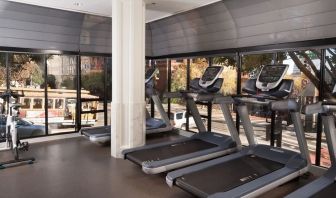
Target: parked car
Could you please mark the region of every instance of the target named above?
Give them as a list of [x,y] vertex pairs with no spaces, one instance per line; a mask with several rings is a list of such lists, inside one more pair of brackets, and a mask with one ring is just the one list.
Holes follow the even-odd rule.
[[[187,115],[186,111],[182,111],[184,112],[180,112],[170,113],[170,119],[172,124],[175,128],[179,128],[184,130],[186,129],[187,119]],[[189,116],[189,128],[196,127],[196,124],[192,116]],[[204,124],[206,123],[206,119],[202,118],[202,120]]]
[[[45,126],[41,125],[36,125],[32,122],[19,118],[17,122],[17,130],[19,138],[26,138],[38,136],[43,135],[45,135]],[[5,140],[6,126],[6,117],[0,117],[0,142],[3,142],[7,140]]]

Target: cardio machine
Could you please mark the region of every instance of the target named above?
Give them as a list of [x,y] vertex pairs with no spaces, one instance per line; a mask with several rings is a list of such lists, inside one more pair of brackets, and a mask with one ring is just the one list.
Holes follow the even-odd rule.
[[[321,115],[327,142],[331,162],[331,166],[325,174],[318,179],[308,184],[288,195],[285,197],[288,198],[307,197],[314,198],[335,197],[336,193],[336,133],[335,118],[333,114],[336,112],[336,101],[325,100],[327,101],[320,102],[313,104],[306,105],[304,108],[304,113],[309,115],[314,114],[320,113]],[[336,85],[333,91],[333,96],[336,96]]]
[[[145,94],[147,98],[151,98],[159,112],[161,119],[155,118],[151,118],[146,108],[146,134],[149,134],[165,132],[169,132],[173,130],[173,128],[160,100],[159,97],[154,88],[154,76],[159,70],[155,68],[151,68],[146,71],[145,76]],[[79,133],[82,134],[86,137],[92,142],[100,144],[105,144],[110,142],[111,136],[111,126],[100,126],[102,127],[82,128]]]
[[160,100],[159,97],[154,88],[154,77],[158,70],[157,68],[151,68],[146,71],[145,78],[145,93],[146,97],[152,99],[155,105],[159,112],[161,119],[149,117],[151,116],[146,108],[146,134],[150,134],[164,132],[172,131],[173,130],[173,126],[171,124],[167,114],[166,113]]
[[[223,79],[219,77],[224,67],[218,66],[210,66],[205,71],[202,77],[191,80],[191,90],[170,93],[166,93],[166,97],[171,98],[182,98],[186,100],[189,109],[199,131],[200,132],[189,137],[181,138],[177,140],[128,149],[123,151],[124,158],[129,160],[141,166],[143,171],[148,174],[154,174],[164,172],[221,156],[235,152],[240,149],[241,145],[236,128],[227,105],[234,103],[232,97],[225,97],[218,93],[223,83]],[[212,132],[207,132],[196,105],[195,101],[212,102],[219,104],[230,132],[232,137],[226,135]]]
[[[307,172],[310,165],[308,155],[307,144],[304,138],[304,134],[302,124],[300,119],[299,106],[294,100],[289,99],[285,99],[291,91],[293,86],[293,81],[283,79],[289,65],[266,65],[262,69],[257,79],[251,79],[246,82],[243,90],[250,95],[235,97],[237,109],[240,118],[250,146],[242,148],[239,152],[178,170],[168,173],[166,177],[167,184],[171,187],[175,185],[199,197],[223,198],[242,197],[255,197],[303,174]],[[295,152],[281,148],[277,148],[266,145],[257,144],[254,136],[252,124],[249,117],[247,107],[248,101],[255,104],[268,105],[274,111],[289,111],[293,122],[301,153]]]
[[18,97],[23,97],[24,95],[23,93],[21,94],[10,91],[12,90],[7,90],[7,91],[1,94],[0,97],[3,101],[7,103],[6,124],[6,129],[4,136],[6,140],[7,146],[9,149],[13,151],[14,159],[9,161],[1,162],[0,163],[0,169],[2,169],[23,164],[30,164],[34,163],[35,159],[36,158],[20,158],[19,155],[19,151],[28,151],[29,146],[28,142],[21,142],[19,136],[17,132],[17,122],[19,113],[19,109],[21,105],[21,104],[16,103],[16,99],[20,98]]

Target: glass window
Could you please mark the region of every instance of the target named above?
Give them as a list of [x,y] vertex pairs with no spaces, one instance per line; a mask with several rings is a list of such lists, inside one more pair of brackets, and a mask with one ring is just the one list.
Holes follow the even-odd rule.
[[179,120],[183,118],[183,113],[176,113],[176,119]]
[[[165,59],[163,60],[157,60],[149,62],[146,63],[147,68],[151,66],[148,64],[150,64],[158,69],[158,71],[155,76],[154,79],[154,88],[156,92],[157,92],[164,109],[167,113],[167,105],[168,101],[167,98],[165,98],[163,97],[164,93],[168,91],[168,67],[167,60]],[[154,117],[160,119],[161,117],[158,110],[157,109],[155,105],[154,108]],[[147,100],[146,107],[148,111],[149,113],[151,109],[151,107],[150,101],[148,98]]]
[[170,120],[174,120],[174,113],[170,113]]
[[47,106],[48,104],[48,109],[49,109],[54,107],[53,103],[54,105],[54,101],[55,100],[51,99],[46,100],[48,101]]
[[[89,111],[99,110],[104,110],[104,104],[103,102],[106,96],[109,92],[105,93],[105,68],[111,66],[108,58],[97,56],[81,56],[81,93],[82,107],[82,111]],[[104,126],[104,113],[86,113],[82,115],[82,127],[93,126]],[[88,99],[91,101],[86,101]]]
[[[332,93],[333,93],[334,88],[336,85],[336,48],[327,48],[326,51],[326,55],[325,60],[326,58],[324,73],[324,98],[334,100],[335,98]],[[330,167],[331,165],[330,157],[326,139],[325,134],[324,132],[322,136],[321,151],[321,156],[320,160],[321,166]],[[320,51],[316,51],[317,55],[319,56]]]
[[[104,74],[104,70],[106,62],[105,63],[106,59],[102,57],[81,56],[81,89],[86,91],[90,94],[92,98],[98,98],[102,99],[105,97],[104,84],[104,79],[105,75]],[[86,97],[83,93],[80,98]]]
[[[251,121],[253,125],[255,135],[259,143],[269,144],[269,140],[270,124],[268,120],[271,114],[267,107],[259,105],[251,104],[247,104]],[[243,88],[247,80],[253,78],[257,77],[262,66],[267,64],[271,64],[273,60],[273,54],[269,53],[262,53],[260,54],[252,54],[242,55],[242,60],[241,87]],[[240,137],[243,144],[248,145],[247,141],[242,125],[240,125],[240,132],[241,130]]]
[[34,125],[34,127],[29,126],[25,127],[20,127],[18,130],[18,135],[22,138],[29,138],[31,137],[45,135],[45,116],[44,99],[45,88],[44,90],[45,82],[44,78],[45,74],[44,55],[40,54],[22,53],[8,53],[8,62],[9,78],[10,86],[11,90],[21,92],[23,89],[25,97],[20,100],[23,106],[20,110],[20,118],[26,121],[29,121],[30,125]]
[[[235,95],[237,92],[237,68],[236,63],[235,56],[218,56],[212,58],[214,66],[215,65],[220,65],[224,67],[223,71],[220,77],[224,79],[224,81],[222,87],[220,91],[224,96]],[[212,117],[211,121],[212,131],[225,134],[230,135],[225,123],[225,120],[219,105],[213,104],[212,107]],[[234,121],[236,116],[235,111],[233,103],[229,108],[234,119]]]
[[55,102],[54,107],[48,107],[48,124],[49,134],[52,134],[75,131],[76,117],[76,103],[69,102],[77,99],[77,79],[76,74],[77,60],[77,56],[69,55],[49,55],[47,61],[47,77],[48,95],[48,99],[52,99],[55,98]]
[[194,58],[196,59],[191,59],[190,70],[190,78],[191,80],[196,78],[200,78],[206,69],[209,65],[207,58]]
[[[171,91],[174,92],[182,90],[186,90],[187,86],[187,59],[180,59],[176,60],[171,60]],[[186,111],[186,104],[184,100],[182,99],[178,99],[174,98],[170,100],[171,102],[171,112],[173,113],[177,113]],[[176,117],[176,119],[181,119],[182,117],[180,118]]]
[[23,109],[30,109],[30,107],[31,99],[29,98],[23,98],[21,101],[22,106],[20,107]]
[[42,103],[43,105],[42,101],[43,103],[42,99],[33,99],[33,109],[41,109],[42,107]]
[[7,77],[6,61],[6,53],[2,52],[0,52],[0,88],[3,89],[7,87],[7,82],[6,75]]
[[[64,99],[55,99],[55,109],[63,109],[64,107]],[[52,106],[51,107],[52,109]]]
[[107,93],[107,124],[110,125],[111,125],[111,111],[112,93],[112,59],[110,57],[106,57],[108,58],[105,58],[106,62],[107,74]]
[[[313,103],[317,101],[319,93],[317,88],[319,84],[315,84],[319,81],[320,63],[320,57],[318,49],[308,49],[306,50],[296,51],[278,52],[278,62],[289,65],[289,68],[285,77],[287,79],[294,79],[294,86],[293,91],[290,97],[295,99],[303,106],[307,104]],[[316,133],[317,115],[303,115],[302,113],[301,117],[309,150],[312,163],[315,163]],[[296,135],[288,113],[283,113],[278,116],[282,122],[287,124],[282,125],[282,147],[294,150],[299,151]]]

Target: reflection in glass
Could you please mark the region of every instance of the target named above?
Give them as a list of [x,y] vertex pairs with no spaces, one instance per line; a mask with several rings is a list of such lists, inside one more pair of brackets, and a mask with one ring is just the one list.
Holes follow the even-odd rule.
[[[104,113],[84,113],[87,111],[103,110],[104,106],[103,102],[106,96],[105,89],[105,67],[110,67],[110,62],[108,58],[95,56],[81,56],[81,88],[82,112],[85,112],[81,115],[82,123],[82,127],[95,126],[104,126]],[[111,70],[110,68],[106,77],[111,78],[110,74]],[[106,85],[111,86],[109,83]]]
[[21,106],[22,104],[21,108],[24,109],[30,109],[31,99],[29,98],[22,98],[21,101]]
[[58,133],[75,131],[76,109],[76,102],[77,94],[76,76],[77,56],[61,55],[50,55],[47,60],[47,75],[48,97],[48,104],[50,100],[54,101],[54,105],[48,105],[48,124],[49,134],[53,134]]
[[[220,91],[222,94],[226,96],[235,95],[237,91],[237,74],[236,61],[234,57],[235,56],[220,56],[216,57],[212,57],[214,66],[215,65],[219,65],[224,66],[223,72],[222,72],[221,76],[224,80],[222,87]],[[212,113],[212,124],[211,122],[212,130],[213,132],[217,132],[222,133],[229,135],[230,135],[225,123],[225,121],[221,111],[219,105],[217,105],[213,104]],[[230,108],[231,113],[235,121],[236,116],[234,106],[235,105],[231,105]]]
[[27,138],[37,136],[45,135],[45,123],[44,92],[44,55],[39,54],[21,53],[8,53],[8,59],[9,81],[11,90],[16,91],[23,92],[25,96],[20,98],[19,102],[23,105],[20,110],[20,118],[19,122],[21,126],[19,128],[18,132],[20,137]]
[[42,99],[34,99],[33,102],[33,109],[42,109]]
[[[332,92],[336,84],[336,48],[327,48],[326,51],[325,63],[324,76],[324,98],[334,100],[336,96],[333,96]],[[321,156],[320,160],[321,166],[328,167],[332,166],[331,165],[330,157],[326,138],[325,139],[325,134],[324,131],[322,137],[321,152]]]
[[[270,125],[267,121],[271,114],[267,107],[259,105],[253,104],[247,104],[251,121],[252,121],[254,131],[258,142],[266,144],[269,144],[269,137]],[[242,58],[241,87],[243,88],[246,81],[252,78],[257,78],[258,75],[263,65],[271,64],[273,60],[273,54],[269,53],[265,53],[263,54],[252,54],[244,55],[240,58]],[[241,141],[242,139],[242,144],[247,145],[247,141],[245,133],[240,133]],[[241,124],[240,126],[240,131],[244,131]]]
[[[289,68],[285,77],[285,78],[294,80],[294,86],[293,91],[290,97],[295,99],[303,106],[307,104],[313,103],[317,101],[319,95],[316,82],[318,81],[320,69],[320,50],[316,49],[311,49],[307,50],[297,51],[292,51],[282,52],[278,53],[279,61],[281,63],[289,65]],[[312,162],[315,163],[316,132],[317,120],[317,114],[315,115],[302,115],[301,117],[303,124],[304,129]],[[283,133],[282,146],[285,148],[294,150],[298,151],[297,141],[294,133],[294,129],[288,114],[284,114],[282,115],[284,122],[285,120],[288,126],[283,126],[282,135]]]
[[6,53],[2,52],[0,52],[0,88],[2,89],[7,87],[7,82],[6,75],[7,77],[6,61]]
[[51,108],[55,107],[53,105],[54,100],[52,99],[48,99],[47,102],[48,100],[47,106],[48,104],[48,109]]
[[[179,59],[175,60],[171,60],[171,91],[174,92],[181,90],[186,90],[187,86],[187,59]],[[184,100],[182,99],[178,99],[174,98],[170,100],[171,102],[171,113],[173,113],[173,115],[183,113],[187,112],[186,111],[186,105]],[[185,128],[186,124],[185,125],[186,121],[185,119],[182,120],[182,124],[176,124],[181,122],[180,120],[176,120],[175,116],[173,116],[169,118],[173,121],[172,122],[175,127],[181,127]]]
[[[158,71],[153,79],[155,84],[154,86],[155,90],[160,98],[161,102],[163,105],[163,107],[167,113],[167,105],[168,101],[167,98],[165,98],[163,97],[164,93],[168,91],[168,69],[167,60],[163,59],[165,60],[155,60],[157,61],[151,63],[153,66],[153,63],[158,70]],[[154,106],[154,117],[161,119],[160,114],[157,109],[155,105]],[[150,111],[151,113],[151,106],[150,101],[151,100],[147,99],[146,103],[146,107],[149,113]],[[146,66],[149,67],[149,65]]]

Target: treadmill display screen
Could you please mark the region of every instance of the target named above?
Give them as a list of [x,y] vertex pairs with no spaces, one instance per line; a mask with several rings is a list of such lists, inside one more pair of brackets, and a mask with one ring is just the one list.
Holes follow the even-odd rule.
[[217,67],[213,66],[212,67],[208,67],[205,71],[201,79],[203,81],[211,81],[215,79],[220,71],[221,71],[221,67]]
[[283,74],[286,70],[286,65],[267,65],[269,66],[264,66],[258,78],[259,82],[266,83],[271,83],[279,81]]

